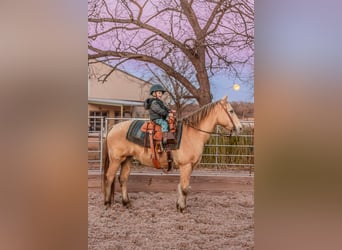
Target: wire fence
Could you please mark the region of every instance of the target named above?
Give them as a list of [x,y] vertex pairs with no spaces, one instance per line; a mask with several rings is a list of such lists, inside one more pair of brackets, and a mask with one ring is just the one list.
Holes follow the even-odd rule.
[[[200,168],[208,168],[214,170],[240,170],[252,172],[254,169],[254,121],[241,121],[243,129],[240,135],[234,136],[222,136],[213,134],[205,145],[203,152],[202,159],[199,165]],[[89,119],[97,119],[100,125],[96,127],[89,127],[88,134],[88,170],[93,171],[98,171],[102,172],[103,158],[102,160],[103,141],[107,133],[112,126],[117,123],[128,120],[149,120],[142,118],[118,118],[96,117],[89,117]],[[217,125],[215,133],[222,133],[222,128]],[[134,164],[140,164],[135,159]]]
[[[235,170],[247,170],[250,172],[254,171],[254,129],[253,124],[249,122],[244,124],[243,124],[243,128],[241,135],[227,137],[218,135],[212,135],[208,142],[205,145],[202,158],[200,165],[201,166],[212,168],[218,170],[226,169]],[[222,133],[220,126],[216,126],[216,133]]]

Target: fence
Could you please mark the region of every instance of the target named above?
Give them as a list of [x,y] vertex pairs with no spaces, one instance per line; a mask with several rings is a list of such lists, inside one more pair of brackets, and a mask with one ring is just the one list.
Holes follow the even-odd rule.
[[[224,136],[213,134],[209,140],[205,145],[203,153],[202,160],[199,166],[208,167],[215,169],[247,170],[251,173],[254,168],[254,127],[252,122],[241,122],[243,126],[243,129],[241,134],[237,136]],[[216,134],[221,132],[220,126],[216,126]]]
[[[251,173],[254,169],[254,122],[250,121],[241,121],[243,128],[242,135],[226,137],[213,134],[204,148],[202,159],[200,163],[200,167],[208,168],[218,170],[218,169],[241,170],[247,170]],[[88,169],[92,171],[102,171],[102,153],[103,139],[105,138],[108,131],[113,124],[127,120],[131,120],[133,118],[111,118],[101,117],[101,127],[100,131],[88,131]],[[217,125],[216,129],[216,133],[221,132],[221,128]],[[147,119],[134,118],[134,120],[149,120]],[[135,161],[136,165],[140,163]],[[89,117],[90,119],[94,117]]]
[[[89,120],[93,119],[100,120],[100,127],[99,132],[96,128],[96,126],[89,126],[88,133],[88,169],[97,169],[101,168],[101,172],[102,170],[103,162],[102,156],[103,144],[103,140],[105,137],[103,133],[104,121],[105,117],[93,116],[89,116],[88,118]],[[87,124],[91,125],[90,120]]]

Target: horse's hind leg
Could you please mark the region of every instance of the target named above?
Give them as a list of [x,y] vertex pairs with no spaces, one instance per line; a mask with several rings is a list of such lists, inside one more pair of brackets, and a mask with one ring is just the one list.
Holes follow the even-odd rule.
[[183,212],[186,207],[186,199],[189,192],[190,178],[192,171],[192,166],[191,164],[187,164],[179,167],[180,171],[180,182],[178,185],[178,192],[177,209],[178,211]]
[[112,159],[109,164],[109,167],[105,174],[106,176],[104,183],[104,200],[105,198],[104,204],[107,208],[110,206],[114,197],[114,190],[116,171],[117,173],[118,168],[120,165],[121,161],[116,159]]
[[128,208],[132,206],[131,205],[128,195],[127,188],[128,177],[129,177],[132,164],[130,157],[121,164],[121,169],[119,179],[120,184],[122,193],[122,204]]

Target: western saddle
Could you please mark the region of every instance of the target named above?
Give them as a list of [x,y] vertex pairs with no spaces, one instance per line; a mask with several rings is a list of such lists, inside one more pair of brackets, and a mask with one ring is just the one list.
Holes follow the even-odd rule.
[[[161,165],[158,159],[158,154],[162,154],[165,151],[167,155],[168,167],[166,171],[163,172],[169,172],[172,168],[172,161],[173,161],[169,145],[176,143],[175,137],[176,127],[176,118],[173,116],[169,116],[168,119],[169,131],[166,133],[162,133],[161,126],[151,120],[144,123],[140,130],[145,133],[144,143],[145,151],[147,148],[147,139],[150,143],[150,147],[152,154],[152,161],[155,168],[160,169]],[[165,135],[167,139],[162,140]],[[164,144],[163,141],[167,141]]]

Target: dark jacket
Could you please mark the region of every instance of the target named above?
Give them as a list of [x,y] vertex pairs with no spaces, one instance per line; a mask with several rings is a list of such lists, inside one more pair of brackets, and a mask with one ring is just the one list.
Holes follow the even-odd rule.
[[151,98],[149,113],[150,113],[150,118],[151,120],[162,119],[166,119],[170,111],[170,109],[166,107],[162,100],[155,98]]

